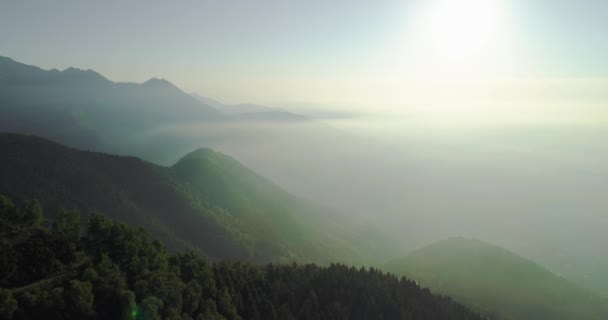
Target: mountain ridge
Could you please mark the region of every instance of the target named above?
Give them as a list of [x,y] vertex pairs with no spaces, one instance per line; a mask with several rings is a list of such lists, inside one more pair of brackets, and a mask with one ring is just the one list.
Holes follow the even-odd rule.
[[38,198],[45,206],[56,207],[59,202],[88,214],[92,211],[104,212],[111,217],[131,224],[144,226],[175,248],[198,248],[209,257],[261,261],[306,261],[327,262],[336,260],[363,263],[366,253],[350,246],[346,239],[353,236],[348,220],[338,214],[291,195],[270,181],[250,170],[234,159],[206,148],[198,149],[188,154],[171,167],[164,167],[130,156],[122,156],[72,149],[39,137],[0,133],[0,149],[4,150],[0,157],[0,192],[17,199]]

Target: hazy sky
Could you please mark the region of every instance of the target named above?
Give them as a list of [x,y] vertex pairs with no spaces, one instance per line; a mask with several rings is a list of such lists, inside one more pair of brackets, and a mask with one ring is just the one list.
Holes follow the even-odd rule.
[[534,121],[541,118],[557,121],[605,121],[608,98],[608,0],[383,0],[232,1],[228,0],[164,1],[1,0],[0,5],[0,54],[28,64],[61,69],[71,66],[97,70],[112,80],[142,82],[151,77],[165,77],[187,91],[209,96],[228,102],[251,102],[277,105],[303,103],[382,114],[397,113],[441,121],[446,119]]

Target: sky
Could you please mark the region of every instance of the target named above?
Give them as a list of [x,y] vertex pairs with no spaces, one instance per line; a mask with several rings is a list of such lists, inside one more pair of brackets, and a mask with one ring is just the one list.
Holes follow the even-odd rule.
[[605,107],[608,97],[608,45],[604,35],[608,29],[608,2],[599,0],[388,0],[382,1],[346,0],[290,0],[114,1],[57,0],[53,1],[3,0],[0,4],[0,54],[21,62],[47,68],[63,69],[71,66],[98,71],[113,81],[142,82],[152,77],[166,78],[188,92],[194,92],[230,103],[247,102],[277,106],[303,106],[352,111],[385,117],[396,115],[438,123],[519,123],[536,122],[602,124],[608,117]]

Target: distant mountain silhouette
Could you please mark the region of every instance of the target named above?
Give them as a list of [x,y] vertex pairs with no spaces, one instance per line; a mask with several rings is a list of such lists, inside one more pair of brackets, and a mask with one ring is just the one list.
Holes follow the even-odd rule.
[[36,67],[23,64],[6,57],[0,57],[0,83],[8,86],[17,84],[24,85],[60,85],[68,83],[73,84],[88,84],[106,82],[110,82],[104,77],[91,69],[83,70],[73,67],[69,67],[62,71],[54,69],[48,71]]
[[241,113],[232,117],[233,120],[243,121],[264,122],[305,122],[311,120],[307,118],[307,117],[287,112],[281,111],[269,111],[265,112],[259,112]]
[[[247,135],[238,134],[239,130],[229,133],[230,129],[224,124],[234,122],[241,126],[246,122],[284,122],[307,121],[307,118],[272,108],[244,104],[233,106],[224,105],[216,101],[186,94],[166,79],[152,78],[141,84],[112,82],[94,71],[70,67],[63,71],[43,69],[23,64],[6,57],[0,57],[0,131],[40,135],[74,147],[128,155],[136,155],[155,162],[166,163],[174,161],[177,155],[195,147],[211,145],[228,135],[238,139]],[[183,129],[191,125],[196,129],[226,127],[222,136],[200,134],[193,137]]]
[[302,122],[311,121],[311,119],[303,115],[293,113],[281,109],[254,104],[240,103],[242,104],[224,104],[214,99],[209,98],[196,94],[191,95],[202,102],[215,108],[221,112],[229,116],[231,121],[241,121],[281,123],[286,122]]
[[142,84],[112,82],[92,70],[84,70],[69,68],[63,71],[41,69],[16,62],[9,58],[1,58],[0,63],[0,102],[0,131],[41,135],[75,147],[125,154],[135,154],[155,160],[154,153],[166,153],[162,151],[161,143],[179,148],[179,139],[165,136],[158,138],[158,129],[176,123],[197,123],[222,120],[224,116],[218,111],[183,92],[166,80],[153,78]]
[[236,104],[225,104],[218,101],[214,99],[206,97],[193,93],[192,96],[202,102],[217,109],[218,110],[228,115],[236,115],[248,113],[254,113],[277,112],[286,112],[278,108],[274,108],[255,104],[244,103]]

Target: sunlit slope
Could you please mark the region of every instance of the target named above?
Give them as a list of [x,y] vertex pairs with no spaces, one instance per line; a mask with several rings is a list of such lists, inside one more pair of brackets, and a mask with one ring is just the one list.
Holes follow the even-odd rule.
[[131,157],[123,157],[71,149],[38,137],[9,134],[0,134],[0,192],[16,198],[38,198],[46,207],[55,207],[60,204],[79,209],[84,212],[98,211],[125,222],[149,228],[154,235],[168,242],[171,247],[193,247],[214,258],[226,258],[262,261],[292,260],[324,262],[334,261],[361,262],[362,253],[346,244],[355,236],[346,220],[337,214],[297,199],[228,157],[206,149],[199,150],[188,155],[172,167],[162,167]]
[[[354,262],[370,262],[370,259],[359,259],[377,253],[352,243],[360,237],[365,237],[370,228],[329,209],[317,205],[288,193],[272,182],[250,170],[234,159],[210,149],[202,148],[190,153],[177,162],[172,168],[177,176],[198,198],[206,200],[212,206],[222,208],[230,212],[231,217],[239,221],[241,230],[248,234],[257,234],[255,246],[271,256],[279,255],[293,258],[311,256],[333,257],[338,260],[350,260],[356,257]],[[389,242],[378,232],[373,232],[371,242]]]
[[404,258],[393,261],[386,266],[386,270],[411,277],[435,291],[453,296],[457,300],[485,313],[494,315],[499,319],[525,320],[548,319],[605,319],[608,315],[608,301],[557,276],[533,262],[519,256],[502,248],[479,241],[461,238],[451,238],[417,250]]

